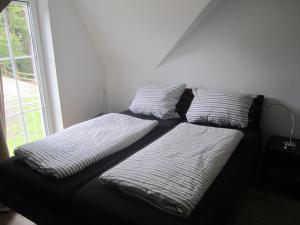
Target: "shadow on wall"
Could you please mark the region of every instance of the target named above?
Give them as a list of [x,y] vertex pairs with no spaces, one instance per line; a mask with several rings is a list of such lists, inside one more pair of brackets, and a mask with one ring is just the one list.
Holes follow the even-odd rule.
[[[218,66],[220,59],[226,62],[239,64],[239,62],[244,62],[248,65],[250,62],[257,63],[261,67],[278,65],[277,61],[292,62],[299,53],[299,47],[293,43],[299,43],[299,26],[295,21],[299,21],[299,16],[298,11],[300,7],[300,1],[294,0],[288,0],[284,1],[278,0],[227,0],[220,3],[216,9],[207,17],[201,20],[199,18],[199,23],[195,22],[193,28],[169,55],[161,65],[166,65],[191,55],[198,58],[200,65],[204,58],[209,58],[216,61],[215,66]],[[231,62],[230,58],[236,58]],[[191,57],[194,62],[196,59]]]
[[215,13],[219,13],[219,8],[221,8],[225,3],[228,4],[228,0],[226,1],[219,1],[213,4],[218,4],[216,7],[212,6],[207,7],[212,7],[213,11],[209,8],[206,12],[206,14],[202,14],[198,16],[189,29],[186,34],[184,34],[182,38],[174,47],[169,54],[164,60],[161,65],[164,65],[185,57],[193,54],[200,51],[204,52],[208,49],[214,48],[219,40],[220,39],[219,35],[220,27],[216,27],[213,33],[205,31],[207,27],[209,29],[211,25],[207,26],[207,21],[213,18]]

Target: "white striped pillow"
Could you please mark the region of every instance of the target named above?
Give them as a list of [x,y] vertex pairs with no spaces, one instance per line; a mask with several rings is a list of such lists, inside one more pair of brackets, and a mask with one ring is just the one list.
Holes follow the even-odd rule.
[[212,90],[201,88],[192,90],[195,96],[188,111],[186,115],[188,122],[194,122],[211,123],[222,126],[229,126],[233,127],[244,128],[248,126],[248,117],[250,108],[253,102],[254,95],[245,94],[241,94],[230,92]]
[[138,89],[134,99],[131,104],[129,108],[133,113],[148,115],[152,115],[159,118],[164,119],[178,118],[180,116],[176,112],[176,105],[180,99],[181,96],[186,88],[186,84],[171,85],[153,84],[148,84]]

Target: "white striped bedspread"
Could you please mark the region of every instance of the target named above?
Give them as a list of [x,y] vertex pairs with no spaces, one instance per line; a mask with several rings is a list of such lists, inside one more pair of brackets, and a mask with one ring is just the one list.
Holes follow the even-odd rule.
[[60,179],[74,174],[94,163],[127,147],[143,137],[159,124],[156,120],[145,120],[121,114],[113,113],[86,121],[70,127],[62,131],[49,136],[41,140],[18,147],[15,151],[15,156],[24,161],[32,168],[42,174],[52,176]]
[[216,128],[190,124],[191,123],[182,123],[165,135],[118,165],[104,173],[100,178],[100,182],[114,186],[129,194],[144,200],[158,208],[166,212],[179,217],[188,217],[196,206],[228,160],[244,135],[241,131],[230,129]]

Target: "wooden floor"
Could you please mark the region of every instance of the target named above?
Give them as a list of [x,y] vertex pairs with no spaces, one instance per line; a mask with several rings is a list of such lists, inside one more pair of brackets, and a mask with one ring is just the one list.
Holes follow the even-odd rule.
[[257,190],[252,188],[247,194],[243,200],[238,208],[237,215],[234,221],[231,225],[300,225],[300,201],[295,199],[295,197],[284,194],[274,190],[268,189],[263,190],[261,189]]
[[10,213],[0,213],[0,225],[34,225],[34,223],[33,223],[22,216],[13,212],[8,212]]
[[[295,200],[291,197],[285,194],[282,194],[275,191],[267,190],[263,190],[251,189],[242,201],[240,205],[237,210],[236,216],[233,220],[229,225],[300,225],[300,201]],[[20,215],[12,212],[0,214],[0,225],[34,225],[34,224]]]

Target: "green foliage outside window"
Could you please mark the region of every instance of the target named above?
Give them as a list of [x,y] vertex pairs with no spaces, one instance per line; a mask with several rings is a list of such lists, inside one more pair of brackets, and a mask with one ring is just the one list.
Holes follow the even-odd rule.
[[[23,4],[14,3],[10,4],[6,11],[9,28],[9,33],[14,57],[19,56],[29,56],[33,54],[31,51],[31,39],[28,26],[26,7],[25,8]],[[15,61],[18,72],[19,79],[29,79],[33,78],[34,71],[33,70],[32,59],[20,59]],[[0,13],[0,58],[4,58],[9,57],[9,52],[7,42],[7,36],[4,24],[4,20],[3,13]],[[3,69],[2,73],[7,76],[12,77],[11,64],[9,60],[4,60],[6,61],[2,61],[2,65]]]

